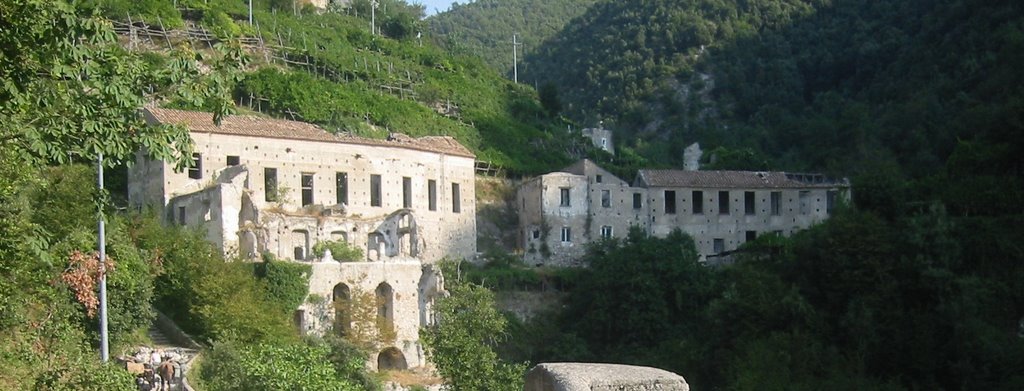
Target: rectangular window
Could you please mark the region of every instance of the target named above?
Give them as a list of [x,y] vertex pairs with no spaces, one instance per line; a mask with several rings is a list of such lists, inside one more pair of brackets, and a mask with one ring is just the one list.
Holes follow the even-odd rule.
[[268,168],[264,168],[264,179],[265,201],[270,202],[277,202],[279,197],[278,190],[277,172],[276,168]]
[[596,175],[596,183],[602,183],[603,181],[603,176],[601,175]]
[[612,227],[610,226],[602,226],[601,229],[601,237],[605,239],[610,239],[613,235]]
[[570,227],[562,227],[561,232],[561,240],[563,243],[567,243],[572,241],[571,238],[571,231]]
[[178,206],[178,222],[181,226],[186,224],[185,218],[186,220],[186,210],[185,206]]
[[610,190],[602,190],[601,193],[601,203],[602,207],[606,208],[610,208],[611,206],[611,201]]
[[730,215],[730,208],[729,191],[719,191],[718,196],[719,200],[718,201],[719,215]]
[[403,177],[402,183],[403,187],[403,208],[412,208],[412,185],[410,177]]
[[343,172],[336,172],[336,198],[337,204],[341,204],[348,205],[348,180],[347,173]]
[[703,214],[703,202],[704,200],[702,191],[692,191],[692,206],[693,214]]
[[534,230],[533,229],[532,234],[533,239],[539,239],[540,237],[540,230]]
[[636,209],[641,209],[642,207],[642,195],[639,193],[634,193],[633,196],[633,208]]
[[755,240],[757,236],[757,232],[755,231],[745,231],[745,241],[748,242],[753,241]]
[[378,207],[382,206],[381,181],[381,175],[371,174],[370,179],[370,201],[371,207]]
[[313,188],[314,176],[312,173],[302,173],[300,185],[301,185],[302,201],[302,206],[312,205],[314,201],[314,192]]
[[240,157],[238,156],[232,156],[228,155],[226,159],[226,165],[229,166],[236,166],[240,164]]
[[436,180],[428,180],[428,209],[431,211],[437,211],[437,197]]
[[453,213],[461,213],[461,206],[460,185],[457,183],[452,183],[452,204]]
[[770,199],[771,215],[775,216],[779,216],[781,212],[781,198],[782,194],[778,191],[773,191],[770,195]]
[[725,250],[725,246],[724,239],[717,238],[713,240],[713,251],[715,254],[719,254],[724,252]]
[[675,191],[664,191],[664,204],[665,214],[676,214],[676,195]]
[[568,188],[560,188],[560,206],[565,207],[567,207],[571,205],[570,194],[570,189]]
[[837,195],[837,191],[830,190],[826,192],[826,213],[830,215],[833,213],[835,207]]
[[810,206],[809,203],[809,199],[810,191],[799,191],[799,203],[800,213],[805,215],[809,213]]
[[192,163],[188,169],[188,177],[192,179],[202,179],[202,158],[201,154],[197,153],[192,153]]
[[745,215],[756,215],[755,202],[755,192],[748,191],[744,193],[744,203]]

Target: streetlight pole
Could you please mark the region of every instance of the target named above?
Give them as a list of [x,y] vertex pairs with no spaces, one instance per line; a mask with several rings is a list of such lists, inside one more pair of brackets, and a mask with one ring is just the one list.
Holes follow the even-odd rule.
[[[105,265],[106,261],[105,240],[105,221],[103,207],[103,202],[99,202],[98,229],[99,267],[100,280],[99,285],[100,351],[101,361],[106,363],[109,359],[108,333],[107,312],[106,283],[106,270]],[[103,154],[101,152],[98,158],[98,186],[101,198],[103,197],[104,181]]]
[[376,0],[372,0],[371,3],[371,35],[376,35],[375,26],[375,11],[378,5],[378,1]]

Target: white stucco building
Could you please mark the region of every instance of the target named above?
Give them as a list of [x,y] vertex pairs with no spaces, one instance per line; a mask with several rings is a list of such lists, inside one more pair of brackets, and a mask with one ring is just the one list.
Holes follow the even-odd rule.
[[849,186],[847,180],[831,180],[819,174],[803,174],[780,172],[726,171],[640,170],[633,184],[629,184],[588,160],[583,160],[565,169],[524,181],[518,192],[521,245],[528,263],[564,266],[578,265],[589,242],[612,237],[623,238],[634,225],[654,236],[665,237],[675,228],[693,236],[699,255],[711,262],[717,262],[745,242],[765,234],[788,235],[826,219],[841,198],[846,199]]
[[[227,116],[218,127],[208,113],[153,108],[143,111],[148,123],[186,125],[194,144],[191,167],[178,171],[172,164],[152,159],[142,150],[129,173],[129,200],[131,205],[158,207],[168,222],[200,228],[226,257],[253,261],[266,252],[282,259],[311,264],[310,295],[331,302],[350,299],[358,291],[375,295],[379,316],[393,322],[396,339],[381,349],[375,363],[387,367],[414,367],[426,364],[418,339],[418,328],[431,321],[430,310],[434,296],[443,290],[443,279],[434,263],[443,258],[470,258],[476,253],[474,154],[450,137],[409,137],[397,133],[385,141],[330,133],[312,124],[250,116]],[[324,241],[343,241],[363,251],[364,258],[342,263],[313,256],[313,246]],[[297,310],[295,322],[306,332],[322,332],[332,323],[323,320],[323,301],[312,300]],[[343,314],[329,314],[337,319]]]

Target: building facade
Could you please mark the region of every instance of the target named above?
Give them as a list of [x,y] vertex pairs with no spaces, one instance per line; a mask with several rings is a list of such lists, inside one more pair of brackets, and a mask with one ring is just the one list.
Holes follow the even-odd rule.
[[[443,258],[470,258],[476,253],[474,154],[450,137],[412,137],[396,134],[384,141],[331,134],[311,124],[250,116],[229,116],[217,127],[208,113],[151,108],[143,111],[148,123],[187,126],[194,144],[191,166],[177,171],[172,163],[152,159],[142,150],[129,173],[129,203],[135,206],[159,207],[168,222],[200,228],[227,258],[256,259],[266,252],[284,260],[310,263],[313,267],[310,286],[311,301],[296,311],[296,323],[308,332],[323,332],[331,322],[323,321],[323,308],[315,308],[315,296],[330,301],[346,299],[340,292],[371,291],[381,304],[380,316],[393,322],[397,340],[381,350],[382,363],[415,367],[425,363],[418,341],[418,328],[430,317],[421,311],[428,309],[443,280],[434,263]],[[335,263],[327,254],[313,255],[316,244],[329,241],[342,241],[362,251],[364,259]]]
[[721,261],[742,244],[764,234],[788,235],[826,219],[840,200],[848,197],[848,183],[844,180],[832,180],[818,174],[801,174],[777,172],[654,170],[640,170],[632,185],[587,160],[583,160],[561,171],[543,175],[524,182],[518,192],[521,245],[528,263],[538,265],[577,266],[588,243],[605,238],[624,238],[633,226],[655,236],[664,237],[677,228],[692,236],[702,259],[711,262]]

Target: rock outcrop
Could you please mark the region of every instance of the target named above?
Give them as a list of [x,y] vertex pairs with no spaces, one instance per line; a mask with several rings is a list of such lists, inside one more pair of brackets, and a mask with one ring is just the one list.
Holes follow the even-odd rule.
[[685,391],[689,391],[689,387],[684,378],[674,373],[657,368],[612,364],[582,363],[541,363],[526,373],[524,391]]

